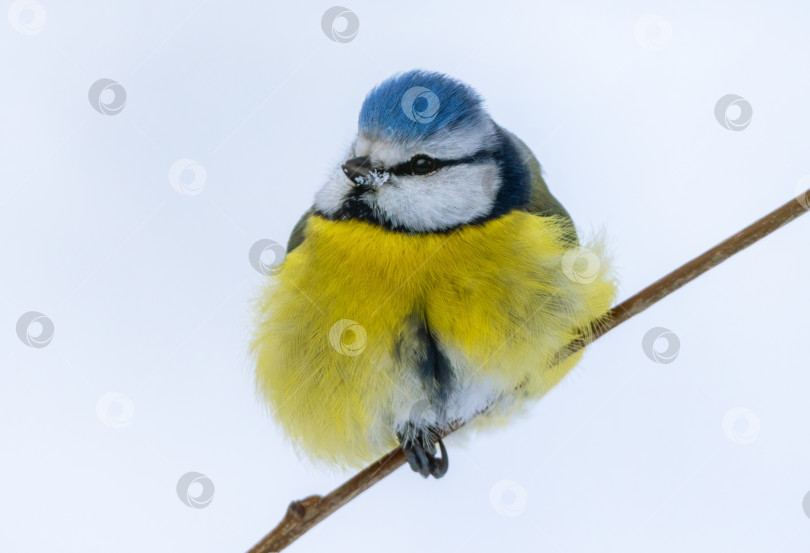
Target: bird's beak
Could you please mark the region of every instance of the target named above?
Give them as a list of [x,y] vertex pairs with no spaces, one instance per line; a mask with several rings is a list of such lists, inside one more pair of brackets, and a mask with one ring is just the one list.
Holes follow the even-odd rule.
[[357,185],[371,185],[375,180],[375,176],[372,169],[370,156],[360,156],[348,160],[342,165],[342,169],[345,175],[353,182]]

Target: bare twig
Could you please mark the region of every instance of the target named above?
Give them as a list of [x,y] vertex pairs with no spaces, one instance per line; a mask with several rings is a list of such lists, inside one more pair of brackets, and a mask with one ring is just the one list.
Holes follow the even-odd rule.
[[[808,190],[719,244],[675,270],[613,308],[608,313],[593,324],[591,331],[581,333],[588,338],[572,341],[556,358],[561,361],[580,350],[615,327],[636,315],[735,254],[805,213],[810,194]],[[267,553],[281,551],[306,532],[358,495],[393,472],[405,462],[404,452],[398,447],[325,496],[314,495],[291,503],[283,520],[248,553]],[[462,425],[457,424],[443,432],[447,435]]]

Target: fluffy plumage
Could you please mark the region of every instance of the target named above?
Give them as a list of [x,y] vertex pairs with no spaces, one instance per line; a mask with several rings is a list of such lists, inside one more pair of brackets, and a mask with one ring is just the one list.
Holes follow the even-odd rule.
[[[560,217],[538,217],[519,210],[482,225],[465,227],[449,235],[433,234],[416,237],[360,222],[332,222],[316,216],[308,221],[305,241],[288,256],[284,268],[262,298],[259,311],[266,314],[254,345],[257,356],[257,376],[260,387],[287,433],[312,457],[340,465],[357,466],[368,462],[396,445],[395,433],[403,429],[415,405],[435,405],[418,372],[420,351],[405,351],[408,345],[419,343],[413,317],[427,319],[454,371],[455,383],[444,406],[422,413],[426,422],[442,423],[455,419],[467,420],[491,402],[501,398],[500,409],[509,409],[516,400],[539,396],[555,385],[579,358],[571,358],[562,366],[551,368],[553,354],[575,337],[574,331],[608,309],[613,297],[613,284],[606,278],[607,264],[593,283],[581,284],[569,280],[561,270],[563,257],[569,249],[564,238],[568,224]],[[343,355],[330,340],[330,330],[341,320],[354,321],[364,329],[366,337],[343,335],[344,347],[360,349],[359,355]],[[525,382],[521,399],[511,394],[514,387]]]
[[440,132],[457,132],[463,128],[476,125],[479,119],[486,119],[481,98],[471,87],[440,73],[414,70],[393,77],[383,82],[368,93],[361,108],[358,122],[360,131],[368,136],[375,136],[402,142],[424,140]]
[[[579,242],[567,212],[548,191],[533,153],[516,137],[492,122],[473,89],[443,75],[416,71],[394,77],[370,92],[361,109],[358,135],[345,158],[367,157],[378,171],[386,171],[419,155],[462,160],[427,175],[393,174],[373,186],[354,184],[338,166],[317,195],[314,204],[293,231],[283,269],[269,282],[257,304],[257,331],[253,342],[258,387],[288,435],[310,457],[340,466],[361,466],[427,427],[468,420],[491,405],[490,415],[505,414],[548,391],[576,364],[579,354],[554,367],[554,354],[609,308],[616,290],[599,243],[589,245],[602,259],[597,273],[585,279],[570,278],[563,269],[567,255]],[[409,117],[402,101],[414,87],[427,99],[426,89],[440,101],[437,111],[421,105]]]

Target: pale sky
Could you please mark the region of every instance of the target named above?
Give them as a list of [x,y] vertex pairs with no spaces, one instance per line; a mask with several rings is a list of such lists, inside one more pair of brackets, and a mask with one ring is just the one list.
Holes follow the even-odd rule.
[[[607,232],[623,299],[793,197],[802,182],[810,186],[810,14],[804,2],[564,2],[411,2],[394,5],[366,0],[345,4],[360,26],[350,37],[340,19],[328,37],[321,20],[332,4],[319,2],[104,1],[62,2],[6,1],[10,18],[0,23],[0,123],[0,232],[4,264],[0,279],[0,470],[0,551],[244,552],[280,520],[290,500],[329,491],[351,475],[321,471],[296,455],[255,395],[247,346],[251,333],[250,301],[265,279],[249,262],[248,251],[261,238],[282,243],[352,139],[362,98],[371,87],[395,72],[418,67],[446,72],[480,91],[495,121],[522,137],[543,164],[549,185],[584,232]],[[451,466],[443,480],[424,480],[404,467],[304,536],[289,551],[463,551],[800,553],[810,544],[810,465],[808,337],[810,215],[762,241],[599,340],[560,386],[509,427],[449,442]],[[680,343],[672,363],[654,362],[642,349],[643,336],[657,326],[669,330]],[[37,328],[49,333],[52,340],[36,343]]]

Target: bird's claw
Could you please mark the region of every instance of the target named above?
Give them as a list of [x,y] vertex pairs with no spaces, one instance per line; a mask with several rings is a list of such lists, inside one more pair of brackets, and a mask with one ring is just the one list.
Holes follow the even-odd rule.
[[[401,445],[411,469],[426,478],[431,475],[435,478],[440,478],[445,475],[449,467],[449,462],[447,450],[440,437],[431,432],[424,433],[420,432],[415,439],[411,439],[402,441]],[[436,457],[436,447],[432,439],[434,438],[439,446],[441,457]]]

